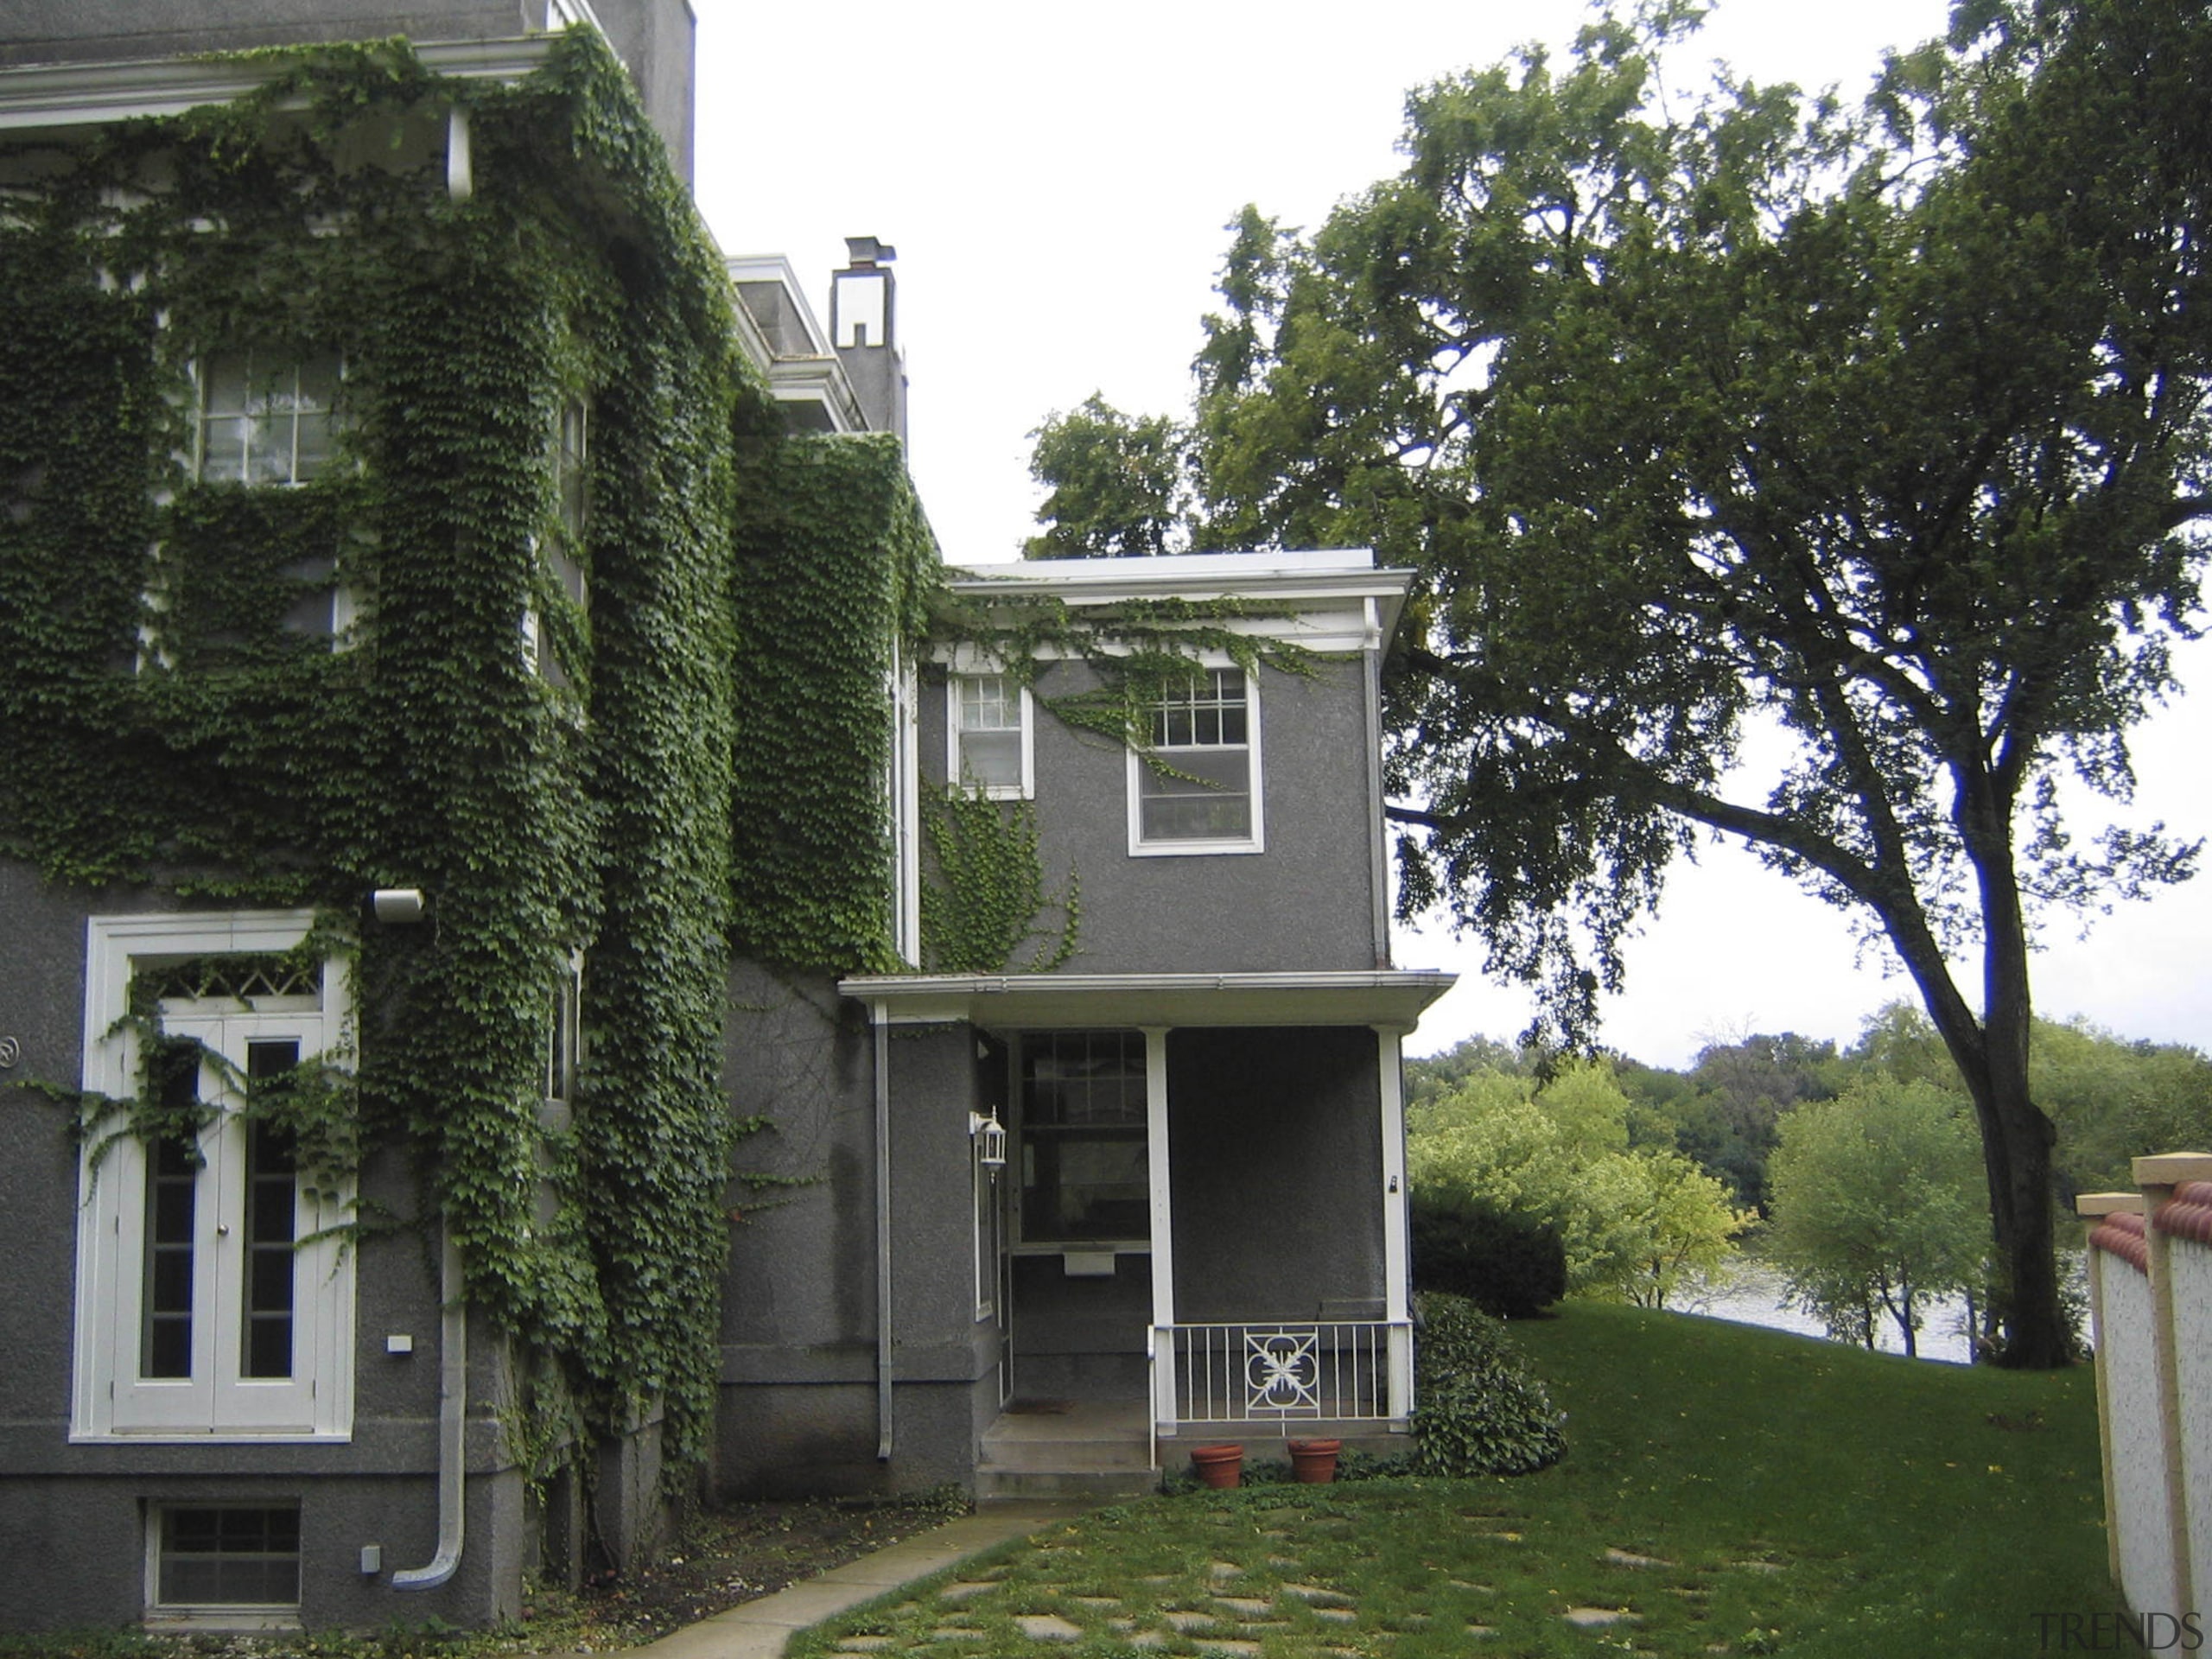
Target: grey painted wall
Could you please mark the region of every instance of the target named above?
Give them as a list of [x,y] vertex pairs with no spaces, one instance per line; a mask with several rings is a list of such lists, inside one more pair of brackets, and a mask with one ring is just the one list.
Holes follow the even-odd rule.
[[[1059,892],[1071,867],[1080,877],[1083,918],[1071,973],[1372,969],[1376,964],[1363,677],[1358,663],[1325,662],[1313,680],[1263,670],[1258,680],[1266,851],[1257,854],[1131,856],[1127,828],[1128,765],[1123,747],[1065,725],[1040,708],[1035,717],[1035,804],[1046,889]],[[919,710],[925,812],[944,785],[946,695],[941,671],[925,679]],[[1037,685],[1039,702],[1096,685],[1089,666],[1071,662],[1046,667]]]
[[[71,1444],[67,1439],[73,1358],[78,1164],[64,1107],[12,1084],[34,1077],[74,1089],[81,1084],[86,917],[175,908],[146,892],[116,890],[88,896],[50,889],[22,864],[0,862],[0,1034],[22,1046],[19,1064],[0,1075],[0,1114],[11,1152],[0,1171],[0,1556],[19,1565],[0,1578],[0,1629],[131,1623],[144,1610],[144,1510],[151,1501],[300,1500],[303,1513],[303,1617],[308,1623],[373,1625],[437,1617],[456,1623],[487,1623],[512,1611],[527,1531],[520,1523],[521,1485],[499,1446],[493,1406],[506,1386],[505,1351],[479,1332],[471,1344],[470,1541],[456,1580],[435,1592],[400,1592],[389,1587],[390,1572],[425,1564],[435,1550],[440,1313],[432,1251],[414,1229],[370,1234],[355,1247],[355,1423],[349,1444]],[[361,1174],[365,1210],[406,1222],[417,1215],[411,1174],[398,1157],[372,1158]],[[359,1573],[359,1548],[383,1545],[385,1573],[373,1580]],[[416,1351],[403,1358],[385,1352],[390,1333],[412,1335]]]
[[1332,1304],[1330,1317],[1381,1318],[1383,1313],[1382,1166],[1376,1037],[1364,1027],[1175,1031],[1168,1038],[1169,1131],[1178,1321],[1313,1319]]
[[[861,1011],[823,979],[781,979],[748,963],[732,969],[725,1079],[736,1114],[768,1121],[737,1147],[733,1203],[746,1217],[734,1229],[723,1305],[722,1397],[713,1484],[723,1495],[916,1490],[950,1480],[971,1484],[980,1398],[995,1403],[995,1325],[976,1319],[967,1115],[979,1099],[977,1034],[966,1026],[899,1029],[891,1035],[894,1451],[888,1464],[878,1461],[874,1036]],[[748,1188],[746,1172],[760,1172],[798,1185]]]
[[[0,65],[125,60],[260,47],[404,36],[419,43],[511,39],[546,27],[547,0],[12,0],[6,12]],[[688,0],[594,0],[594,9],[686,183],[692,178],[695,21]]]

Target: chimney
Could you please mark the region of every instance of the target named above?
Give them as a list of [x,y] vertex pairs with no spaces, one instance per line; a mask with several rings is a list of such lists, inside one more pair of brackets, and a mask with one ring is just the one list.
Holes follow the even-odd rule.
[[895,275],[889,268],[897,257],[896,248],[870,235],[846,238],[849,264],[832,276],[830,314],[831,339],[871,431],[890,431],[906,444],[907,384],[903,356],[896,336]]

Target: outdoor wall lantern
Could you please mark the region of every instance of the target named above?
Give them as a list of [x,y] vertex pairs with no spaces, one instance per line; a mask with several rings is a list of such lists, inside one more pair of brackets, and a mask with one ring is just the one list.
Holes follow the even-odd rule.
[[970,1137],[977,1142],[977,1160],[983,1167],[995,1171],[1003,1167],[1007,1161],[1007,1133],[994,1110],[988,1116],[969,1112]]
[[377,922],[391,925],[411,924],[422,920],[425,903],[423,892],[416,888],[380,888],[372,891],[372,909]]

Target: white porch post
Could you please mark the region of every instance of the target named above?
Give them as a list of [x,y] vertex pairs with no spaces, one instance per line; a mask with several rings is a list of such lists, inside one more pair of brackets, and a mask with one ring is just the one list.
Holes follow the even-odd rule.
[[1179,1420],[1174,1363],[1175,1351],[1170,1329],[1175,1322],[1171,1192],[1168,1147],[1166,1027],[1146,1027],[1147,1132],[1154,1341],[1147,1346],[1154,1353],[1154,1420],[1159,1433],[1175,1434]]
[[1413,1359],[1410,1321],[1406,1161],[1401,1055],[1401,1031],[1395,1027],[1376,1026],[1381,1109],[1382,1168],[1386,1317],[1389,1320],[1388,1363],[1389,1414],[1393,1420],[1404,1420],[1413,1408]]

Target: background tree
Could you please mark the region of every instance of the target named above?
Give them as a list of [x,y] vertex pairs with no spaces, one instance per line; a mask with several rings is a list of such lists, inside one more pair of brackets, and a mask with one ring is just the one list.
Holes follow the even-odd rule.
[[[2133,1188],[2132,1160],[2137,1156],[2212,1146],[2212,1061],[2195,1047],[2124,1039],[2077,1018],[2062,1022],[2037,1018],[2032,1023],[2029,1069],[2035,1098],[2055,1123],[2054,1171],[2063,1200],[2080,1192]],[[1926,1015],[1903,1001],[1878,1012],[1850,1052],[1849,1063],[1897,1078],[1955,1085],[1957,1076]]]
[[1441,1227],[1454,1215],[1490,1211],[1555,1235],[1563,1249],[1567,1290],[1574,1294],[1662,1307],[1689,1278],[1717,1270],[1752,1217],[1729,1205],[1725,1185],[1672,1150],[1631,1149],[1628,1123],[1631,1104],[1605,1061],[1569,1064],[1546,1083],[1503,1069],[1471,1075],[1456,1089],[1408,1111],[1408,1174],[1415,1209]]
[[1046,530],[1024,545],[1028,558],[1154,556],[1186,548],[1192,492],[1187,433],[1179,423],[1165,416],[1138,417],[1124,415],[1095,393],[1072,412],[1052,414],[1029,435],[1033,441],[1031,476],[1049,491],[1037,514]]
[[[1632,23],[1601,19],[1557,67],[1541,51],[1434,85],[1409,100],[1406,166],[1301,238],[1249,209],[1238,219],[1202,355],[1195,429],[1209,535],[1224,542],[1373,546],[1421,574],[1391,696],[1405,909],[1440,903],[1486,943],[1491,969],[1544,987],[1542,1034],[1580,1040],[1620,974],[1619,940],[1700,832],[1740,839],[1885,938],[1909,975],[1973,1103],[1981,1141],[2009,1362],[2059,1364],[2071,1350],[2055,1262],[2049,1121],[2031,1097],[2029,950],[2037,906],[2094,906],[2190,874],[2196,847],[2117,827],[2085,849],[2061,820],[2059,779],[2126,799],[2130,727],[2171,686],[2166,641],[2191,629],[2203,548],[2211,314],[2202,261],[2212,168],[2212,16],[2171,0],[1980,0],[1960,8],[1951,39],[1893,60],[1866,111],[1726,80],[1689,104],[1659,98],[1654,60],[1693,14],[1657,0]],[[1795,758],[1764,794],[1732,786],[1738,748],[1753,725],[1795,738]]]
[[1957,1291],[1974,1294],[1984,1281],[1989,1240],[1981,1213],[1977,1141],[1965,1098],[1930,1084],[1878,1078],[1863,1082],[1836,1099],[1802,1104],[1781,1121],[1779,1146],[1769,1164],[1773,1206],[1768,1249],[1801,1304],[1823,1319],[1833,1334],[1874,1345],[1874,1327],[1885,1316],[1897,1325],[1906,1355],[1914,1355],[1929,1299]]

